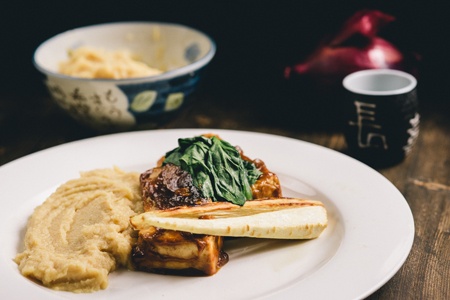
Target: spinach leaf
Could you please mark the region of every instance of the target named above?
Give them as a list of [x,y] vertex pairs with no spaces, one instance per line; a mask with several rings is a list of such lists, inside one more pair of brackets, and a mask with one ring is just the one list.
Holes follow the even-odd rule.
[[178,147],[166,153],[165,159],[163,164],[171,163],[179,166],[184,170],[190,173],[193,178],[193,183],[202,192],[204,197],[209,197],[214,201],[228,201],[238,205],[244,205],[245,201],[252,199],[252,193],[251,186],[258,178],[262,173],[257,169],[253,163],[242,159],[237,149],[229,143],[214,136],[210,138],[202,136],[190,138],[178,139]]

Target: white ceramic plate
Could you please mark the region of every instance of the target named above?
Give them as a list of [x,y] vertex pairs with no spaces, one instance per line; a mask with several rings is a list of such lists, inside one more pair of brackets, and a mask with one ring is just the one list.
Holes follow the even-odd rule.
[[[414,239],[414,223],[409,206],[399,191],[386,179],[374,170],[355,160],[330,149],[293,139],[265,134],[222,130],[200,130],[183,129],[134,132],[110,135],[70,143],[45,150],[19,159],[0,167],[0,237],[0,299],[207,299],[248,299],[263,298],[274,299],[358,299],[366,297],[378,289],[396,273],[409,254]],[[329,226],[318,239],[305,241],[281,241],[250,239],[238,239],[226,243],[225,247],[231,260],[213,277],[181,277],[160,275],[122,270],[111,273],[109,287],[105,290],[89,294],[79,294],[51,291],[21,276],[12,259],[21,248],[27,219],[36,207],[59,185],[70,179],[78,177],[80,171],[116,166],[128,171],[143,171],[153,166],[161,155],[177,146],[177,138],[190,137],[209,132],[217,133],[232,144],[241,146],[249,157],[263,159],[271,170],[278,174],[286,196],[297,196],[323,200],[329,214]]]

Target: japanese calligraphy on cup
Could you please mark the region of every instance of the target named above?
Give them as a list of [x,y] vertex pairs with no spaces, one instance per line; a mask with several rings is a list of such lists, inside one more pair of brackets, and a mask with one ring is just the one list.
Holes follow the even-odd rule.
[[417,83],[416,77],[402,71],[386,69],[361,70],[344,77],[343,84],[346,91],[345,111],[346,115],[345,138],[351,155],[360,160],[374,166],[388,166],[401,162],[411,150],[418,136],[420,118],[418,100],[416,87]]

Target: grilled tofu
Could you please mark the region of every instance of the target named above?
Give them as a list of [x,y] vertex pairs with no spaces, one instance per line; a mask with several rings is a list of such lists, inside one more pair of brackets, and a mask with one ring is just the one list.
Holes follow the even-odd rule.
[[190,234],[192,233],[170,230],[161,229],[154,227],[150,227],[152,228],[140,230],[137,244],[133,250],[133,260],[138,270],[163,274],[188,275],[214,275],[224,265],[228,262],[228,255],[222,250],[223,242],[223,237],[208,235]]

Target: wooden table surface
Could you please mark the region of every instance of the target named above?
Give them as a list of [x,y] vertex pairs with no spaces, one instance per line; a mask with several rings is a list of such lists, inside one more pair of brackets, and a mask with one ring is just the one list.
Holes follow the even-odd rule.
[[[450,293],[450,112],[447,105],[436,103],[422,107],[421,131],[416,145],[408,157],[398,165],[377,170],[394,184],[404,196],[411,208],[415,222],[415,240],[408,259],[392,279],[372,295],[368,299],[450,299]],[[291,137],[317,144],[345,153],[346,145],[343,137],[339,130],[307,127],[298,119],[287,117],[284,121],[254,109],[259,100],[245,101],[249,95],[238,96],[220,92],[215,85],[199,92],[194,103],[174,119],[158,128],[219,128],[262,132]],[[37,151],[67,142],[95,136],[98,134],[80,126],[55,107],[46,94],[31,96],[15,94],[3,96],[0,100],[0,165]],[[24,107],[23,102],[29,106]]]

